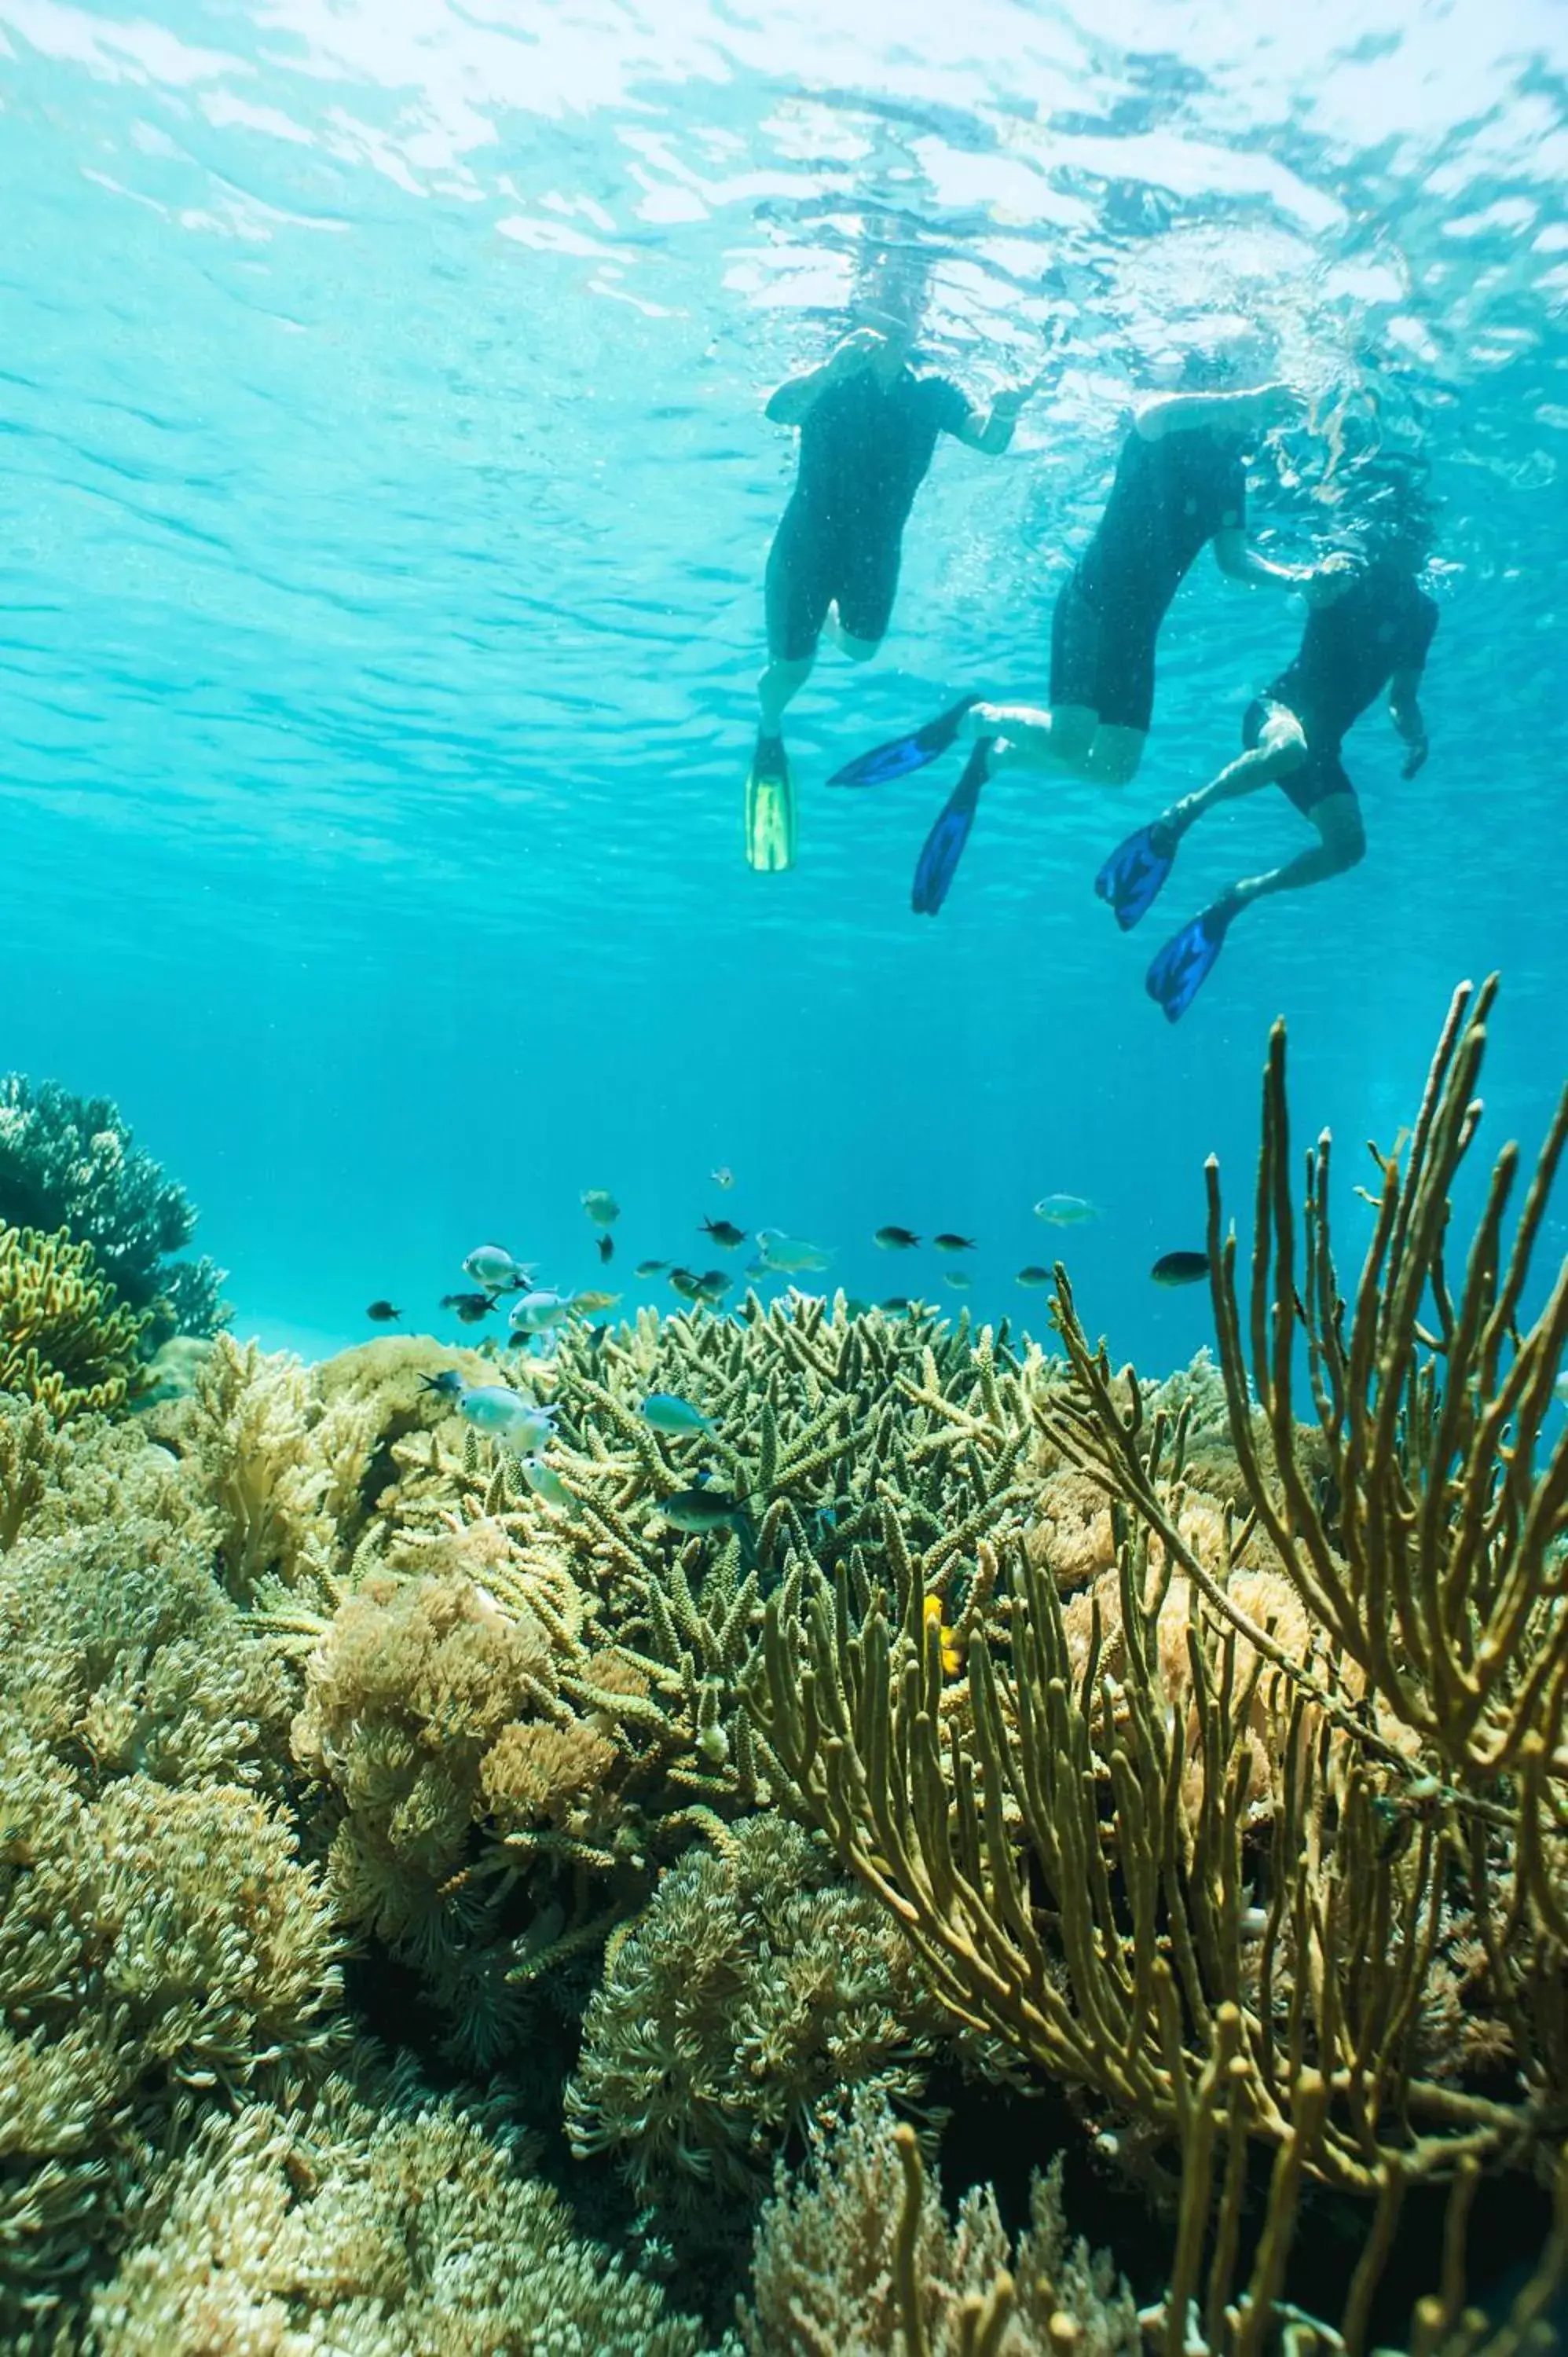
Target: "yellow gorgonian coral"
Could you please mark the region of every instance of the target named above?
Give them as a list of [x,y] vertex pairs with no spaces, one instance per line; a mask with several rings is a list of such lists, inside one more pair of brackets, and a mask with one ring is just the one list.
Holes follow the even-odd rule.
[[48,1236],[32,1229],[0,1228],[0,1391],[38,1403],[59,1420],[88,1413],[112,1413],[124,1406],[141,1376],[141,1347],[146,1318],[124,1306],[100,1268],[91,1245],[72,1243],[65,1231]]

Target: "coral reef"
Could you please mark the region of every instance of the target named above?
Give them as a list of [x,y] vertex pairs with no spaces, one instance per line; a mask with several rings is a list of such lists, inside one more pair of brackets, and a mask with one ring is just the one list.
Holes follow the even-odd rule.
[[111,1100],[76,1097],[54,1082],[34,1083],[22,1074],[0,1075],[0,1223],[65,1233],[72,1243],[89,1244],[105,1278],[131,1310],[147,1313],[145,1329],[149,1351],[176,1332],[200,1337],[216,1331],[231,1314],[219,1295],[224,1274],[209,1260],[171,1261],[190,1240],[198,1216],[185,1193],[135,1142]]
[[[1568,1910],[1560,1783],[1567,1631],[1559,1593],[1568,1517],[1568,1439],[1535,1467],[1568,1322],[1568,1272],[1523,1331],[1518,1306],[1568,1123],[1568,1097],[1547,1140],[1511,1251],[1500,1236],[1515,1151],[1498,1165],[1462,1298],[1451,1303],[1442,1267],[1451,1183],[1469,1139],[1489,987],[1450,1017],[1405,1169],[1385,1163],[1378,1237],[1356,1304],[1341,1305],[1327,1247],[1327,1145],[1315,1157],[1301,1291],[1295,1286],[1280,1035],[1266,1078],[1252,1332],[1271,1339],[1256,1379],[1273,1454],[1261,1457],[1214,1177],[1209,1247],[1220,1272],[1220,1369],[1248,1511],[1242,1523],[1206,1501],[1195,1523],[1183,1458],[1190,1404],[1167,1414],[1086,1341],[1064,1276],[1057,1309],[1072,1382],[1037,1405],[1052,1447],[1102,1490],[1122,1521],[1114,1611],[1094,1594],[1069,1625],[1044,1545],[996,1536],[998,1615],[971,1635],[964,1705],[956,1702],[914,1557],[900,1562],[888,1505],[891,1581],[858,1615],[842,1583],[798,1562],[768,1605],[765,1666],[751,1686],[761,1728],[807,1813],[911,1935],[957,2019],[985,2025],[1078,2095],[1123,2160],[1178,2167],[1182,2213],[1172,2314],[1185,2317],[1205,2244],[1208,2158],[1217,2140],[1273,2146],[1289,2183],[1310,2174],[1391,2202],[1405,2183],[1493,2162],[1549,2164],[1568,2096],[1561,1996]],[[1294,1316],[1305,1328],[1335,1524],[1305,1475],[1290,1401]],[[1474,2070],[1423,2074],[1434,2001],[1451,2010],[1463,1985]],[[1244,1570],[1254,1526],[1267,1534],[1278,1569]]]
[[57,1419],[121,1408],[139,1385],[146,1318],[117,1300],[87,1243],[71,1243],[64,1233],[45,1234],[29,1228],[0,1227],[0,1393],[20,1395],[41,1404]]
[[582,2053],[566,2091],[565,2119],[575,2152],[617,2151],[639,2196],[686,2228],[721,2216],[730,2232],[765,2189],[773,2159],[787,2137],[832,2115],[845,2087],[876,2088],[918,2109],[940,2033],[941,2013],[901,1932],[864,1892],[844,1882],[821,1842],[770,1813],[738,1824],[716,1849],[696,1851],[665,1874],[645,1915],[613,1944],[585,2018]]
[[91,2306],[92,2357],[208,2357],[218,2349],[273,2357],[698,2357],[705,2343],[698,2327],[670,2310],[660,2290],[575,2233],[560,2199],[525,2169],[515,2144],[486,2119],[395,2080],[384,2086],[330,2082],[309,2104],[253,2104],[209,2125],[151,2184],[133,2221],[136,2241]]
[[816,2131],[810,2169],[793,2181],[782,2171],[757,2233],[753,2295],[742,2316],[746,2357],[1141,2357],[1138,2311],[1108,2257],[1069,2239],[1061,2204],[1059,2164],[1033,2177],[1029,2224],[1012,2251],[991,2190],[971,2190],[950,2226],[937,2188],[921,2169],[912,2131],[898,2128],[884,2095],[865,2090],[830,2132]]
[[[86,1242],[0,1230],[0,2340],[21,2357],[135,2357],[136,2352],[694,2352],[723,2326],[771,2171],[736,2352],[1052,2357],[1261,2357],[1274,2347],[1362,2357],[1407,2199],[1449,2207],[1441,2266],[1411,2329],[1419,2357],[1522,2357],[1568,2265],[1568,1443],[1547,1420],[1568,1334],[1568,1274],[1529,1281],[1568,1125],[1567,1098],[1509,1233],[1512,1148],[1500,1160],[1459,1283],[1451,1209],[1474,1126],[1489,986],[1455,1005],[1407,1153],[1381,1160],[1373,1248],[1353,1299],[1342,1297],[1330,1248],[1328,1144],[1314,1148],[1304,1212],[1291,1200],[1283,1038],[1271,1049],[1249,1301],[1209,1180],[1218,1352],[1155,1384],[1089,1344],[1065,1270],[1053,1305],[1059,1354],[991,1330],[806,1298],[564,1332],[527,1352],[387,1336],[312,1369],[220,1336],[144,1358],[143,1313],[113,1297]],[[1145,2309],[1069,2233],[1050,2171],[1014,2243],[992,2188],[972,2185],[950,2223],[930,2176],[1047,2090],[1039,2134],[1152,2208],[1138,2262]],[[1541,2262],[1495,2334],[1464,2307],[1466,2226],[1483,2169],[1509,2175],[1525,2223],[1558,2201]],[[1318,2323],[1286,2298],[1292,2248],[1327,2248],[1330,2212],[1363,2222]],[[542,1465],[464,1418],[465,1384],[551,1410]],[[650,1391],[678,1393],[707,1419],[686,1438],[654,1431],[640,1410]],[[699,1479],[722,1511],[689,1531]]]

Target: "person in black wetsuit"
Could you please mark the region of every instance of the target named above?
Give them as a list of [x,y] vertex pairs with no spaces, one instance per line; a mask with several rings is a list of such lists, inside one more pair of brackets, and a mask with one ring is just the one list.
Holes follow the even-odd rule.
[[1270,383],[1245,392],[1183,393],[1155,399],[1142,409],[1122,451],[1110,497],[1096,533],[1058,596],[1053,616],[1048,710],[974,703],[965,713],[958,735],[970,743],[993,737],[985,774],[1010,767],[1062,771],[1115,787],[1131,781],[1139,767],[1154,710],[1156,640],[1165,615],[1197,554],[1211,541],[1221,571],[1244,583],[1296,588],[1311,596],[1323,577],[1318,568],[1273,563],[1248,546],[1245,534],[1247,458],[1271,425],[1288,420],[1300,403],[1289,385]]
[[1146,911],[1169,873],[1180,840],[1213,807],[1276,783],[1317,833],[1317,843],[1280,866],[1230,886],[1164,946],[1149,968],[1147,989],[1173,1022],[1184,1013],[1215,963],[1230,922],[1259,898],[1316,885],[1357,865],[1365,853],[1365,836],[1358,796],[1340,758],[1344,736],[1386,686],[1391,723],[1407,748],[1401,775],[1412,779],[1427,759],[1427,734],[1418,698],[1419,683],[1438,619],[1438,607],[1416,584],[1429,554],[1430,528],[1423,505],[1408,500],[1389,522],[1368,536],[1365,565],[1340,572],[1332,601],[1311,611],[1295,658],[1251,705],[1243,719],[1243,751],[1205,787],[1181,799],[1122,845],[1101,871],[1096,886],[1127,930]]
[[797,481],[768,559],[765,591],[769,662],[757,684],[761,721],[746,794],[746,850],[751,866],[775,871],[793,864],[794,820],[781,716],[811,673],[823,632],[851,661],[865,662],[876,652],[889,623],[897,583],[904,528],[941,433],[989,456],[1006,450],[1028,389],[1000,392],[987,407],[978,406],[944,376],[918,372],[910,363],[919,303],[887,292],[822,365],[786,382],[767,404],[768,419],[801,430]]

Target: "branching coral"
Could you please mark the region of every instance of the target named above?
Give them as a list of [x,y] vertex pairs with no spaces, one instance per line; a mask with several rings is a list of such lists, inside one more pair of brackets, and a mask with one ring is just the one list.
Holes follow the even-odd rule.
[[0,1227],[0,1394],[17,1394],[44,1405],[56,1420],[87,1413],[113,1411],[123,1406],[140,1381],[145,1318],[119,1301],[97,1265],[91,1245],[71,1243],[65,1235]]
[[585,2013],[582,2055],[567,2088],[566,2119],[575,2152],[618,2152],[639,2195],[689,2229],[705,2216],[712,2228],[716,2196],[729,2231],[763,2190],[772,2159],[787,2136],[835,2110],[840,2088],[874,2085],[908,2104],[918,2104],[942,2020],[909,1944],[882,1909],[840,1877],[822,1845],[783,1818],[768,1813],[738,1824],[716,1849],[697,1849],[665,1875],[646,1914],[612,1945],[604,1977]]
[[944,2215],[940,2191],[923,2172],[911,2130],[897,2129],[885,2097],[866,2092],[831,2133],[815,2135],[810,2171],[794,2182],[782,2174],[757,2231],[752,2298],[741,2319],[748,2357],[1141,2357],[1138,2311],[1108,2257],[1069,2239],[1061,2207],[1059,2166],[1033,2178],[1029,2224],[1013,2252],[989,2188],[966,2193],[954,2225]]
[[72,1242],[91,1245],[99,1266],[132,1310],[150,1312],[145,1331],[151,1348],[174,1332],[206,1336],[225,1322],[230,1312],[219,1295],[224,1274],[209,1260],[170,1262],[194,1232],[198,1216],[184,1192],[134,1141],[111,1100],[78,1098],[55,1082],[34,1083],[16,1073],[0,1077],[0,1222],[66,1232]]
[[359,2093],[334,2082],[307,2107],[257,2104],[209,2125],[180,2161],[154,2182],[132,2223],[137,2240],[92,2306],[91,2357],[209,2357],[218,2349],[259,2357],[700,2357],[701,2330],[667,2308],[663,2295],[601,2247],[575,2236],[560,2198],[525,2172],[515,2147],[471,2115],[399,2083]]
[[[1507,1344],[1568,1114],[1553,1131],[1511,1256],[1498,1243],[1509,1157],[1488,1200],[1462,1300],[1451,1307],[1441,1265],[1448,1180],[1474,1125],[1469,1097],[1481,1040],[1455,1015],[1413,1142],[1412,1184],[1389,1167],[1362,1298],[1342,1310],[1326,1252],[1326,1145],[1316,1153],[1302,1309],[1289,1256],[1281,1043],[1270,1066],[1252,1319],[1274,1461],[1258,1452],[1214,1211],[1222,1355],[1248,1512],[1237,1525],[1183,1480],[1187,1403],[1170,1418],[1086,1343],[1063,1278],[1060,1318],[1074,1387],[1035,1402],[1050,1440],[1115,1501],[1124,1531],[1115,1596],[1065,1611],[1035,1547],[1004,1547],[995,1612],[972,1632],[959,1696],[917,1570],[887,1535],[894,1581],[867,1597],[799,1563],[769,1605],[765,1668],[753,1691],[765,1735],[810,1813],[913,1937],[958,2018],[989,2025],[1042,2069],[1122,2115],[1122,2149],[1159,2138],[1180,2152],[1185,2201],[1217,2134],[1271,2144],[1286,2176],[1317,2175],[1383,2200],[1409,2179],[1466,2171],[1475,2158],[1547,2163],[1568,2104],[1568,2047],[1561,2002],[1567,1886],[1555,1784],[1564,1682],[1561,1544],[1567,1442],[1536,1472],[1535,1446],[1568,1323],[1568,1274],[1516,1346]],[[1291,1317],[1305,1318],[1335,1505],[1321,1504],[1305,1480],[1288,1405]],[[1469,2059],[1431,2073],[1429,2010],[1457,1970],[1470,2005]],[[1204,2207],[1187,2219],[1167,2343],[1175,2356],[1209,2222]],[[1445,1386],[1417,1369],[1415,1321],[1430,1291]],[[1273,1551],[1255,1573],[1240,1566],[1258,1525]]]

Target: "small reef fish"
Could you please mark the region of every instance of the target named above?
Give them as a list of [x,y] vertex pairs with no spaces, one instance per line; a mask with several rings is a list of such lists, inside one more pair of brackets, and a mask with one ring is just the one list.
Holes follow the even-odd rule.
[[461,1322],[471,1324],[479,1322],[495,1308],[497,1296],[485,1290],[450,1294],[441,1297],[440,1308],[454,1311]]
[[1090,1222],[1101,1216],[1097,1206],[1086,1200],[1064,1192],[1045,1196],[1034,1204],[1034,1214],[1047,1224],[1066,1227]]
[[922,1609],[924,1623],[928,1629],[935,1625],[938,1631],[942,1671],[946,1676],[956,1676],[962,1667],[962,1653],[955,1631],[942,1620],[942,1600],[935,1594],[925,1597]]
[[579,1288],[570,1298],[570,1308],[585,1316],[598,1315],[618,1307],[623,1297],[619,1292]]
[[521,1471],[530,1490],[554,1511],[570,1512],[575,1503],[573,1494],[557,1473],[536,1457],[526,1457],[521,1461]]
[[729,1189],[734,1185],[734,1173],[727,1166],[720,1166],[710,1173],[711,1181],[722,1189]]
[[666,1393],[651,1393],[644,1399],[639,1413],[644,1422],[661,1435],[675,1437],[697,1434],[711,1434],[714,1428],[711,1421],[691,1404],[678,1395]]
[[614,1257],[615,1246],[613,1236],[607,1230],[597,1237],[597,1252],[601,1264],[608,1263]]
[[1015,1282],[1024,1287],[1041,1287],[1048,1286],[1052,1282],[1051,1271],[1038,1265],[1027,1265],[1017,1272]]
[[583,1191],[579,1200],[592,1223],[608,1229],[619,1216],[619,1206],[611,1193],[605,1189],[590,1189]]
[[571,1299],[553,1291],[535,1290],[524,1293],[510,1313],[510,1323],[513,1330],[530,1336],[550,1331],[566,1322],[573,1313],[575,1305]]
[[733,1280],[721,1270],[714,1269],[703,1274],[699,1280],[700,1298],[710,1303],[720,1303],[731,1288]]
[[701,1301],[703,1294],[703,1278],[682,1266],[671,1267],[668,1280],[671,1288],[683,1297],[693,1301]]
[[700,1484],[675,1492],[659,1501],[657,1511],[665,1522],[680,1531],[701,1535],[724,1527],[733,1528],[749,1542],[753,1525],[743,1503],[726,1492]]
[[716,1245],[726,1251],[733,1251],[746,1242],[746,1232],[727,1220],[714,1221],[704,1217],[701,1224],[702,1232],[708,1235]]
[[668,1270],[671,1265],[666,1260],[659,1259],[644,1259],[636,1265],[633,1275],[637,1279],[646,1281]]
[[885,1250],[909,1250],[918,1247],[920,1242],[918,1235],[906,1228],[895,1225],[889,1225],[877,1229],[874,1240],[877,1246]]
[[1176,1288],[1202,1282],[1209,1274],[1210,1264],[1207,1253],[1177,1250],[1165,1254],[1155,1261],[1150,1272],[1152,1281],[1164,1287]]
[[368,1306],[365,1314],[370,1320],[380,1323],[390,1322],[400,1318],[403,1313],[387,1299],[377,1299]]
[[504,1246],[488,1243],[477,1248],[466,1256],[462,1264],[463,1269],[476,1283],[493,1294],[525,1289],[532,1282],[533,1269],[516,1261]]
[[933,1242],[936,1249],[947,1254],[973,1251],[978,1248],[976,1240],[966,1238],[950,1231],[935,1235]]
[[782,1274],[801,1274],[823,1271],[828,1267],[832,1256],[829,1252],[802,1239],[790,1238],[784,1231],[765,1229],[756,1232],[759,1256],[768,1271]]
[[756,1284],[762,1282],[774,1273],[760,1256],[756,1256],[744,1266],[743,1275],[749,1283]]
[[970,1289],[972,1281],[967,1274],[955,1270],[945,1273],[944,1282],[950,1287],[965,1290]]
[[446,1371],[439,1377],[423,1379],[426,1387],[454,1400],[458,1414],[477,1430],[504,1439],[530,1454],[535,1454],[553,1435],[554,1406],[542,1406],[505,1384],[467,1386],[455,1371]]
[[913,1304],[908,1297],[888,1297],[881,1302],[880,1307],[885,1313],[895,1315],[908,1314]]

